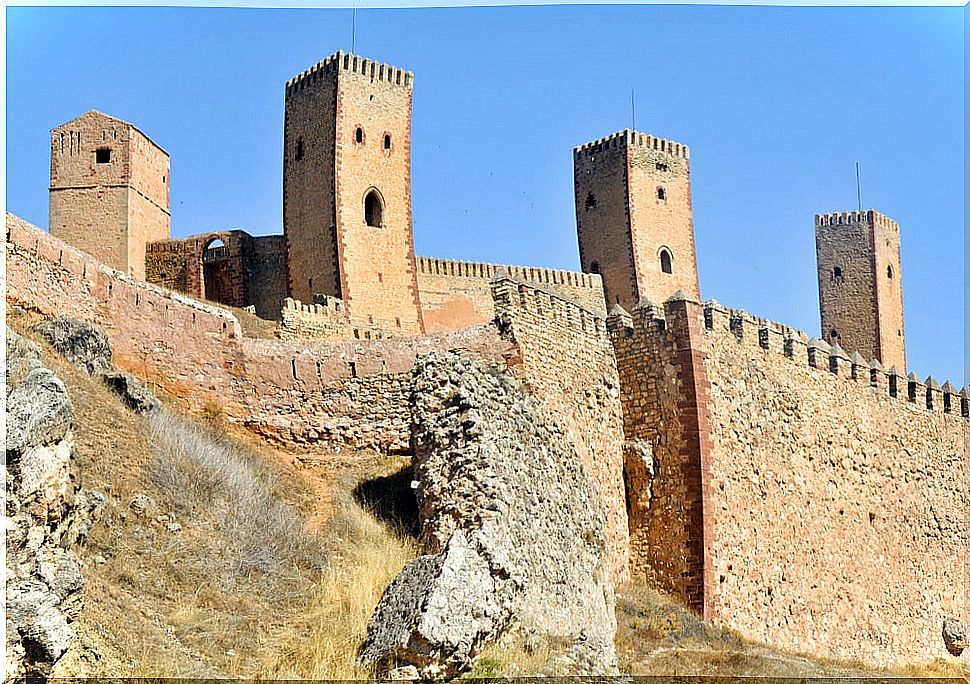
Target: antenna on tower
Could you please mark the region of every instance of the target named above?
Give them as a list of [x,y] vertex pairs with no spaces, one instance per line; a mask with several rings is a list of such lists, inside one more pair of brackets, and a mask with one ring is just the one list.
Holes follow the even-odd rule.
[[351,53],[355,53],[356,24],[357,8],[357,0],[354,0],[352,19],[352,40]]
[[632,123],[632,130],[636,131],[636,120],[635,97],[635,88],[631,88],[631,101]]
[[855,165],[856,169],[857,191],[857,197],[858,209],[861,213],[862,209],[862,201],[861,184],[860,165],[857,161]]

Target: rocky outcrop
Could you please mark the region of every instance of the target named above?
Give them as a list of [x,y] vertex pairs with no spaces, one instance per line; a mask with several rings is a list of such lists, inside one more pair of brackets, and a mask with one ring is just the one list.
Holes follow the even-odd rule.
[[6,571],[6,678],[21,676],[47,676],[56,661],[65,653],[73,638],[72,623],[81,609],[84,583],[78,559],[70,549],[84,540],[90,531],[92,515],[104,500],[100,494],[79,489],[73,431],[74,413],[64,385],[58,377],[42,364],[39,348],[7,328],[7,420],[5,525],[7,542]]
[[968,645],[968,637],[966,628],[962,622],[954,618],[948,617],[944,619],[942,634],[947,651],[952,655],[957,656],[961,655]]
[[112,362],[112,345],[106,333],[98,327],[69,316],[57,316],[41,322],[34,327],[34,331],[70,362],[93,376],[98,377],[132,410],[139,413],[155,413],[161,408],[159,400],[139,380],[129,373],[115,369]]
[[413,667],[420,677],[451,677],[469,668],[484,644],[511,630],[550,636],[567,645],[567,656],[556,661],[557,674],[612,674],[616,672],[614,599],[605,547],[604,514],[575,448],[558,425],[547,419],[540,406],[516,381],[478,363],[450,354],[424,356],[416,365],[412,397],[414,473],[424,544],[429,553],[410,563],[386,589],[371,619],[360,660],[383,668],[393,664]]

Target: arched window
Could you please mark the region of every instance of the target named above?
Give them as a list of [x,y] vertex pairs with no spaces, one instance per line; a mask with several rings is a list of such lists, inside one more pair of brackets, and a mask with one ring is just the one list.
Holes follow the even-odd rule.
[[358,126],[355,132],[355,141],[359,144],[363,143],[364,139],[364,133],[362,128]]
[[833,328],[830,332],[830,339],[834,341],[838,339],[839,338],[839,334],[837,330]]
[[832,271],[832,279],[835,281],[841,282],[843,278],[843,272],[841,267],[835,266]]
[[585,201],[585,209],[589,210],[597,207],[597,200],[595,196],[591,193],[589,193]]
[[892,265],[888,265],[887,268],[887,277],[891,280],[894,276],[894,271]]
[[388,150],[388,152],[391,148],[391,136],[390,134],[386,134],[384,135],[383,144],[384,150]]
[[669,274],[673,274],[672,263],[672,256],[669,250],[664,248],[660,251],[659,255],[661,270],[664,273]]
[[665,201],[666,199],[666,193],[665,188],[661,187],[657,187],[657,196],[658,200]]
[[364,210],[366,225],[374,227],[383,227],[383,203],[381,198],[376,189],[372,189],[365,195],[364,206]]

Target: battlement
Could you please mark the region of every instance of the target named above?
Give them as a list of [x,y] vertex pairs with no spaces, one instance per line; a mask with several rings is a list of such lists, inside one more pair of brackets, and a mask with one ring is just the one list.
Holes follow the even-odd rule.
[[850,211],[815,214],[815,226],[822,226],[849,225],[856,224],[874,225],[899,232],[899,225],[891,218],[874,210],[865,211]]
[[341,298],[323,295],[314,295],[314,303],[310,304],[288,297],[284,299],[277,331],[281,340],[327,340],[331,341],[380,339],[384,337],[383,331],[371,325],[357,325],[353,323]]
[[286,82],[286,94],[301,90],[314,83],[323,76],[341,71],[348,71],[368,76],[372,79],[409,88],[413,87],[413,73],[394,66],[385,64],[357,55],[341,51],[337,52],[300,73]]
[[500,320],[505,316],[513,317],[525,313],[545,324],[553,325],[574,331],[605,338],[607,333],[605,319],[592,310],[576,302],[561,296],[540,286],[513,277],[506,270],[500,270],[491,282],[492,294],[495,304],[496,317]]
[[503,268],[511,277],[534,283],[594,289],[602,289],[601,275],[537,267],[513,266],[476,262],[470,262],[430,257],[416,257],[418,273],[428,275],[443,275],[447,276],[491,279]]
[[670,155],[689,159],[689,146],[672,141],[629,129],[625,129],[610,135],[574,148],[574,157],[579,158],[592,156],[605,150],[633,146],[641,147],[660,151]]
[[970,419],[970,391],[965,387],[958,392],[949,381],[941,387],[930,375],[923,381],[912,372],[908,377],[894,367],[885,370],[876,359],[869,360],[856,353],[850,354],[840,347],[809,336],[801,330],[750,314],[744,310],[725,307],[716,301],[701,302],[693,300],[678,293],[662,306],[643,301],[630,314],[616,306],[605,323],[611,335],[631,337],[640,334],[655,334],[666,338],[672,324],[671,308],[681,304],[703,318],[702,328],[706,333],[731,335],[739,344],[768,353],[776,353],[807,367],[842,377],[849,381],[869,386],[874,392],[928,411]]

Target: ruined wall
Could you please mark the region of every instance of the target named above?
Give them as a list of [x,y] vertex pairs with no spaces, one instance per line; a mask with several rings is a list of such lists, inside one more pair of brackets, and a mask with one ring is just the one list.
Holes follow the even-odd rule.
[[617,371],[612,349],[603,318],[576,304],[506,276],[501,276],[492,283],[497,323],[516,344],[518,359],[512,370],[539,399],[554,418],[561,423],[574,444],[602,499],[607,519],[607,541],[615,580],[621,581],[628,576],[629,538],[623,486],[622,418]]
[[[701,606],[707,616],[728,623],[746,635],[779,647],[884,665],[946,655],[941,632],[945,616],[967,621],[970,543],[965,504],[969,495],[967,397],[940,390],[935,382],[907,382],[856,356],[854,361],[792,329],[715,305],[679,300],[660,310],[634,312],[628,319],[610,318],[614,335],[655,350],[663,365],[636,379],[626,374],[633,357],[618,355],[628,429],[655,436],[655,475],[649,483],[660,511],[645,520],[656,528],[639,533],[650,537],[700,505],[703,522],[686,537],[698,539],[687,561],[700,568]],[[680,428],[667,433],[657,422],[662,414],[636,411],[636,391],[626,390],[632,384],[667,412],[678,409]],[[658,499],[681,502],[685,509],[658,503]],[[673,452],[674,461],[663,463],[664,449]]]
[[408,396],[411,370],[418,354],[445,349],[500,366],[515,355],[512,343],[500,336],[495,326],[481,326],[445,334],[381,340],[351,340],[339,343],[243,339],[238,321],[225,310],[133,278],[108,267],[20,219],[7,214],[7,301],[44,314],[68,314],[103,327],[113,341],[115,365],[185,400],[191,409],[198,410],[213,401],[231,418],[270,438],[291,446],[339,446],[370,447],[386,450],[407,448],[409,431]]
[[278,319],[287,295],[286,278],[286,247],[285,238],[281,235],[251,237],[245,256],[245,264],[248,298],[247,305],[253,305],[257,315],[265,319]]
[[604,318],[606,311],[601,277],[595,274],[519,266],[509,266],[423,257],[416,257],[420,299],[426,330],[430,332],[455,329],[491,320],[495,316],[490,281],[499,269],[503,269],[511,276],[522,281],[536,284],[565,298],[577,302]]
[[[253,237],[242,230],[212,232],[181,239],[149,243],[146,258],[146,281],[196,297],[238,307],[254,306],[257,315],[268,320],[279,319],[286,288],[285,261],[285,239],[281,236]],[[221,240],[222,246],[212,246],[216,240]]]

